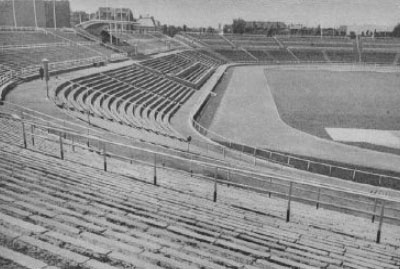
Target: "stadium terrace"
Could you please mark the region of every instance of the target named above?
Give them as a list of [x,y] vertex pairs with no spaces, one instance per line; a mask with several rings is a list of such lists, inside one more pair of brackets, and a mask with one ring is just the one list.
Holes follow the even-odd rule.
[[311,27],[287,22],[236,19],[218,29],[166,25],[150,15],[137,16],[129,7],[101,6],[91,13],[71,9],[69,0],[1,0],[0,8],[0,268],[29,269],[49,269],[198,268],[276,269],[287,268],[371,268],[400,268],[400,118],[398,89],[400,74],[400,25],[392,31],[369,30],[358,32],[344,25],[336,27]]

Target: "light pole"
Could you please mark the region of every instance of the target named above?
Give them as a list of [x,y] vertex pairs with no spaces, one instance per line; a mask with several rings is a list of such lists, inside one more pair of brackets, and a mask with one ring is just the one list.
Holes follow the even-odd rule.
[[188,146],[187,151],[190,152],[190,144],[192,140],[192,137],[190,136],[188,136],[187,140]]

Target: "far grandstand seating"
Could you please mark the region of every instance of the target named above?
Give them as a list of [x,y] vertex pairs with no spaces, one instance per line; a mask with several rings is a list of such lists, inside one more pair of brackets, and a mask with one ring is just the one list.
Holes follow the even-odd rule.
[[274,58],[267,52],[269,51],[263,50],[248,49],[246,50],[258,59],[258,61],[267,62],[274,62]]
[[[163,52],[179,48],[183,46],[178,42],[170,38],[169,38],[158,32],[143,32],[145,33],[134,31],[123,31],[125,32],[116,31],[111,34],[118,39],[120,43],[116,46],[120,47],[130,53],[133,53],[135,45],[138,54],[150,54]],[[121,46],[121,44],[130,44],[127,47]]]
[[[0,44],[1,48],[0,55],[0,61],[4,67],[14,72],[18,77],[25,78],[31,76],[37,75],[38,65],[41,65],[43,59],[49,59],[51,72],[85,65],[86,66],[96,62],[103,62],[108,59],[113,60],[119,60],[123,59],[123,55],[118,54],[114,51],[99,44],[99,42],[94,42],[79,36],[74,30],[40,30],[36,31],[30,30],[24,30],[15,31],[11,28],[6,30],[0,31]],[[67,62],[69,63],[64,65],[61,64]]]
[[278,37],[279,41],[283,43],[287,47],[306,47],[327,48],[331,47],[340,48],[354,48],[354,40],[350,39],[346,37],[322,37],[324,38],[318,37]]
[[137,65],[133,65],[72,80],[63,84],[56,90],[56,94],[59,104],[65,104],[71,109],[86,113],[89,111],[95,116],[100,117],[118,122],[122,124],[173,137],[177,137],[175,133],[169,129],[169,120],[178,110],[182,104],[186,102],[194,92],[194,90],[185,86],[181,85],[176,82],[142,68]]
[[171,73],[172,74],[178,73],[180,71],[190,66],[193,63],[188,59],[180,56],[176,54],[171,54],[166,56],[154,58],[149,60],[142,61],[141,64],[150,68],[161,72],[167,74]]
[[400,39],[398,38],[361,38],[360,41],[362,43],[362,47],[366,49],[382,49],[389,52],[399,52],[400,50]]
[[212,54],[209,52],[205,50],[186,50],[186,51],[178,53],[178,55],[183,55],[181,56],[187,57],[208,66],[217,66],[222,64],[226,62],[225,61],[216,57],[216,55]]
[[73,29],[61,29],[57,30],[51,29],[46,29],[46,31],[55,35],[59,37],[64,38],[67,40],[75,42],[89,42],[93,40],[91,40],[86,38]]
[[325,59],[322,51],[318,50],[307,49],[303,50],[295,49],[291,49],[291,50],[294,54],[300,61],[309,62],[325,62]]
[[[85,46],[72,46],[69,45],[65,46],[53,46],[33,48],[21,49],[10,49],[1,53],[0,54],[0,61],[6,65],[14,69],[20,69],[32,65],[37,65],[41,64],[42,60],[45,58],[52,62],[58,62],[99,56],[103,56],[103,53],[107,53],[109,54],[105,56],[113,55],[112,51],[101,48],[101,45],[87,47]],[[97,49],[101,49],[102,53],[98,52]]]
[[346,50],[348,51],[340,50],[327,50],[326,53],[332,62],[342,62],[349,63],[357,61],[357,56],[354,52],[353,50]]
[[208,46],[215,49],[216,48],[232,48],[233,46],[228,41],[223,38],[218,34],[212,34],[204,33],[200,34],[194,33],[187,33],[188,36],[195,39]]
[[276,49],[274,50],[270,49],[267,51],[269,55],[271,55],[276,62],[293,62],[298,60],[286,50],[287,49]]
[[218,66],[218,60],[211,59],[203,54],[199,52],[189,52],[191,51],[174,54],[170,54],[165,56],[159,57],[154,58],[140,62],[140,64],[146,67],[157,71],[167,75],[181,79],[185,82],[189,82],[188,86],[197,88],[201,86],[202,83],[204,83],[205,79],[211,75],[214,67]]
[[382,52],[372,51],[368,51],[364,49],[362,53],[362,61],[368,63],[393,64],[394,61],[397,53],[391,52]]
[[55,43],[62,42],[62,40],[54,36],[43,31],[0,31],[0,46],[20,46],[50,43]]
[[222,55],[230,60],[234,62],[240,62],[255,61],[255,59],[250,56],[245,52],[243,50],[237,49],[215,49],[216,52]]
[[237,47],[252,48],[261,48],[265,47],[274,48],[278,48],[279,46],[275,39],[271,37],[269,37],[262,35],[249,35],[245,34],[243,35],[239,35],[225,34],[224,37],[228,39],[234,43]]

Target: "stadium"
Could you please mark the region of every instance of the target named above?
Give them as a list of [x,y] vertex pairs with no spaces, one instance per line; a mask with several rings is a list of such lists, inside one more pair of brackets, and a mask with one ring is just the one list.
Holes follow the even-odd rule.
[[[136,17],[130,8],[118,6],[97,7],[92,15],[82,11],[71,12],[70,1],[32,0],[2,0],[0,8],[0,269],[37,269],[210,268],[264,269],[299,268],[390,268],[400,268],[400,113],[398,93],[400,82],[400,38],[376,31],[361,34],[347,31],[344,27],[315,29],[277,22],[244,22],[237,20],[221,29],[180,29],[170,34],[174,27],[164,27],[153,16]],[[239,34],[235,29],[238,25],[244,26]]]

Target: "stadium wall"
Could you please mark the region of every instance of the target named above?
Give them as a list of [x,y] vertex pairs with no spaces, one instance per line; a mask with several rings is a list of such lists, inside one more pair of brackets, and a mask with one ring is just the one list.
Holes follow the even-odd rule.
[[54,2],[56,9],[57,27],[70,27],[70,6],[69,1],[53,1],[37,0],[33,1],[19,0],[14,0],[15,14],[15,21],[14,23],[13,1],[9,0],[0,1],[0,26],[15,26],[15,22],[17,27],[36,27],[35,16],[35,7],[36,9],[36,18],[38,27],[46,28],[50,28],[54,27]]

